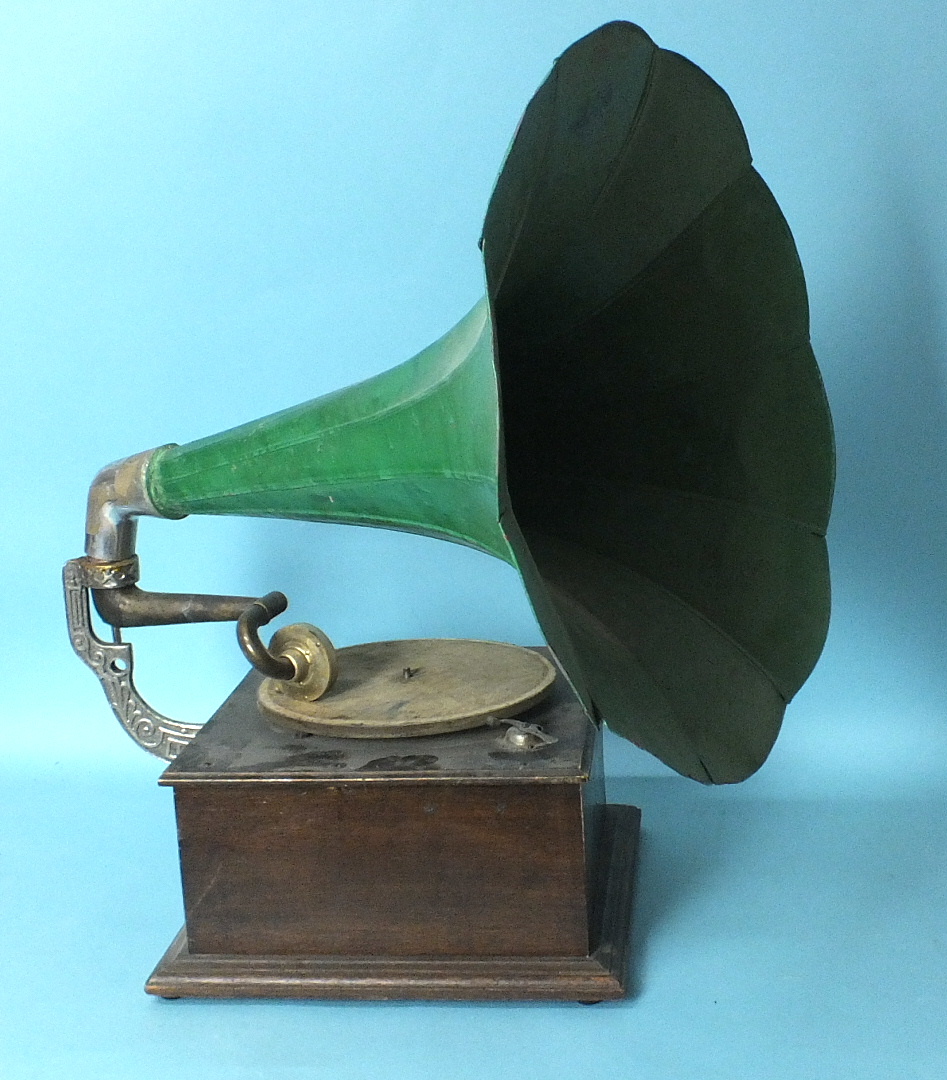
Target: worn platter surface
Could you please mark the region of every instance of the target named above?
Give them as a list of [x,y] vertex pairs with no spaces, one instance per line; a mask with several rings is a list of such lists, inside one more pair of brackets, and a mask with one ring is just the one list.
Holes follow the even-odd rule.
[[258,691],[262,710],[314,732],[344,738],[395,738],[405,736],[430,735],[475,728],[493,719],[510,718],[530,708],[547,695],[556,678],[554,666],[539,652],[510,644],[466,639],[412,639],[366,643],[337,650],[338,675],[332,688],[316,701],[305,701],[284,692],[285,683],[266,678]]

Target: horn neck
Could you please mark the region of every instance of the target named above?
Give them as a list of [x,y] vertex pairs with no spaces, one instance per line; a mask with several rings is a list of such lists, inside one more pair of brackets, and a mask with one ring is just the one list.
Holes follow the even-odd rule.
[[146,474],[147,492],[159,514],[168,518],[194,514],[274,517],[365,525],[425,534],[473,547],[517,565],[498,520],[499,419],[497,383],[493,358],[493,331],[488,304],[484,298],[446,335],[406,362],[354,386],[189,444],[162,448],[153,455]]

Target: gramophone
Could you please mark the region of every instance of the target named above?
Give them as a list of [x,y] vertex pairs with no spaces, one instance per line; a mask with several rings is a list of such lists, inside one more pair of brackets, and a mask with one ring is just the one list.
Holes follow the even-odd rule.
[[[827,403],[809,341],[805,283],[791,234],[773,197],[753,167],[742,126],[725,92],[687,59],[657,47],[638,26],[615,21],[567,49],[527,107],[490,200],[482,234],[487,296],[446,335],[412,359],[360,384],[196,442],[148,450],[102,469],[90,491],[85,555],[64,567],[70,633],[77,652],[96,672],[123,727],[140,745],[171,762],[161,780],[175,791],[187,923],[145,986],[160,996],[559,998],[591,1001],[623,995],[639,812],[603,800],[601,721],[684,775],[708,784],[740,782],[763,764],[789,701],[810,673],[824,644],[830,603],[825,535],[833,485],[833,443]],[[287,599],[147,593],[137,587],[136,518],[198,513],[295,518],[413,531],[473,546],[518,568],[547,641],[543,650],[465,641],[375,642],[339,650],[310,623],[285,626],[265,645],[259,630],[286,607]],[[124,627],[236,619],[240,644],[254,669],[204,727],[164,718],[138,696]],[[90,597],[115,640],[100,639],[91,622]]]

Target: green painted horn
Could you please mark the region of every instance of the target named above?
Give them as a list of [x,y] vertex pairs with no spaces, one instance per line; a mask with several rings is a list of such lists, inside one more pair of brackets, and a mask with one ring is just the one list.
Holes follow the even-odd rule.
[[489,205],[483,235],[488,297],[440,341],[412,360],[367,382],[219,435],[155,454],[146,478],[151,498],[162,514],[242,514],[350,522],[421,532],[472,545],[518,566],[545,634],[590,713],[685,775],[712,783],[740,781],[759,767],[774,743],[786,704],[808,676],[822,648],[828,624],[829,584],[825,537],[835,471],[831,421],[809,338],[805,284],[792,237],[773,197],[754,170],[741,124],[725,92],[690,62],[658,47],[635,25],[612,22],[575,44],[560,58],[523,117]]
[[487,302],[481,301],[455,328],[416,357],[362,383],[196,442],[157,451],[145,476],[150,497],[161,514],[171,517],[193,514],[229,514],[354,523],[417,532],[463,543],[512,562],[514,557],[499,525],[498,492],[499,416],[491,321]]

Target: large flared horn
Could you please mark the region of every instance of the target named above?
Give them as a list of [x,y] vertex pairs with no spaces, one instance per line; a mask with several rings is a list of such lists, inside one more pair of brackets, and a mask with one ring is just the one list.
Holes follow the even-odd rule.
[[[445,337],[413,359],[364,383],[185,446],[164,447],[118,470],[134,480],[130,498],[94,498],[88,556],[71,564],[76,584],[103,593],[133,587],[135,515],[235,514],[349,522],[420,532],[472,545],[517,565],[546,636],[588,711],[677,770],[702,782],[739,782],[761,765],[777,735],[785,707],[814,667],[828,630],[829,584],[825,534],[835,473],[831,421],[810,343],[804,278],[789,230],[772,195],[753,168],[741,123],[724,91],[688,60],[659,48],[635,25],[612,22],[568,48],[527,108],[494,191],[482,233],[488,296]],[[230,617],[248,598],[223,598],[217,617]]]

